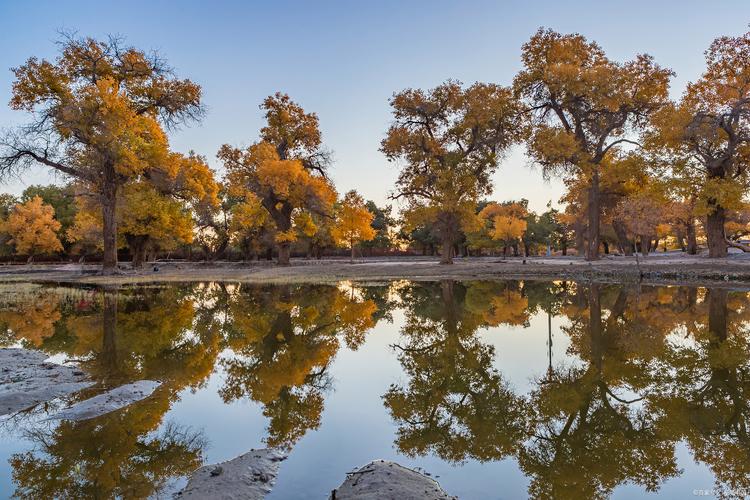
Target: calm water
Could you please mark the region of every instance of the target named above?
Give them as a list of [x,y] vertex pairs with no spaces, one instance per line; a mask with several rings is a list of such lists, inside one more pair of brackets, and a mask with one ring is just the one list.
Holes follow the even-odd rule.
[[0,345],[41,349],[56,361],[75,360],[92,373],[97,385],[72,399],[82,399],[110,386],[145,378],[165,382],[151,398],[114,413],[84,422],[46,423],[44,407],[0,420],[0,497],[55,498],[138,498],[163,495],[184,483],[184,476],[201,464],[227,460],[256,447],[281,446],[290,450],[270,499],[323,498],[345,478],[345,473],[375,458],[387,458],[432,473],[449,493],[468,499],[503,498],[692,497],[694,490],[722,489],[725,494],[750,492],[750,299],[747,292],[681,287],[626,287],[555,282],[442,282],[428,283],[397,282],[373,286],[253,286],[219,283],[101,290],[30,285],[0,286]]

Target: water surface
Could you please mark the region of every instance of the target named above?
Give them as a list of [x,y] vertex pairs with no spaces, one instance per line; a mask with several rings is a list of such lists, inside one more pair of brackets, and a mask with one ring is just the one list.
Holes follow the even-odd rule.
[[[57,361],[75,360],[94,377],[95,385],[65,401],[56,401],[0,420],[0,497],[51,498],[167,497],[198,465],[230,459],[255,447],[276,446],[290,450],[270,498],[325,498],[344,478],[346,472],[380,457],[432,473],[449,493],[465,498],[586,498],[691,497],[696,489],[736,496],[750,490],[750,367],[749,302],[747,292],[706,288],[596,285],[567,282],[444,281],[419,283],[259,286],[219,283],[102,289],[33,285],[0,286],[0,345],[40,349]],[[54,423],[43,419],[58,407],[139,378],[165,382],[152,397],[117,412],[86,421]]]

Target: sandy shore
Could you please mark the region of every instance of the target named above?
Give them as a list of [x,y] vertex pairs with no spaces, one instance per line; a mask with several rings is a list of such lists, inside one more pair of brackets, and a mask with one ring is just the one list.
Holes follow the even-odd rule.
[[294,259],[291,266],[280,267],[266,261],[241,263],[237,262],[189,263],[174,262],[150,264],[138,271],[125,268],[119,275],[106,277],[98,274],[97,264],[69,264],[59,265],[45,264],[0,266],[0,282],[41,282],[95,284],[142,284],[164,282],[195,282],[220,281],[254,283],[297,283],[350,281],[367,282],[404,279],[422,281],[445,279],[466,280],[489,279],[554,279],[591,280],[605,282],[634,282],[680,284],[721,284],[735,286],[750,287],[750,254],[733,254],[724,259],[709,259],[703,256],[690,256],[677,252],[663,254],[654,254],[645,259],[641,258],[639,266],[633,257],[607,257],[591,263],[575,257],[493,258],[458,258],[453,265],[440,265],[436,258],[404,257],[360,259],[352,263],[345,259],[314,260]]

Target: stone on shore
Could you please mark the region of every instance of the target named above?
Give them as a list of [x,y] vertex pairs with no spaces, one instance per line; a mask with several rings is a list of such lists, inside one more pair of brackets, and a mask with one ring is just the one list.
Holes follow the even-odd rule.
[[48,420],[85,420],[100,416],[123,408],[148,397],[160,386],[162,382],[147,380],[141,380],[136,382],[123,385],[101,394],[79,402],[50,416]]
[[260,449],[251,451],[225,462],[204,466],[196,470],[191,476],[185,488],[174,497],[181,499],[186,498],[228,500],[250,500],[263,499],[271,490],[275,482],[280,463],[288,456],[283,452],[275,449]]
[[12,414],[39,404],[74,393],[92,385],[83,371],[77,368],[46,362],[48,355],[42,352],[19,348],[2,348],[0,352],[0,416]]
[[392,461],[376,460],[349,474],[347,478],[338,489],[333,491],[331,495],[331,500],[452,500],[456,498],[450,495],[433,479],[419,472],[402,466]]

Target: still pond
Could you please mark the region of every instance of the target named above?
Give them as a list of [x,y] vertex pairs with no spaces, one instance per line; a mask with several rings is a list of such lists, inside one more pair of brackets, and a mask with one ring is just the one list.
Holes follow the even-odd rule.
[[463,499],[692,497],[696,489],[729,496],[750,492],[750,299],[747,292],[717,288],[655,287],[532,281],[445,282],[263,286],[217,283],[103,289],[24,284],[0,286],[0,346],[41,350],[56,362],[74,361],[90,374],[96,385],[72,396],[73,401],[136,379],[150,379],[164,382],[150,398],[93,420],[45,421],[48,405],[0,419],[0,498],[170,498],[196,467],[233,458],[253,448],[276,446],[289,450],[269,499],[323,499],[345,479],[345,473],[379,457],[428,471],[450,493]]

